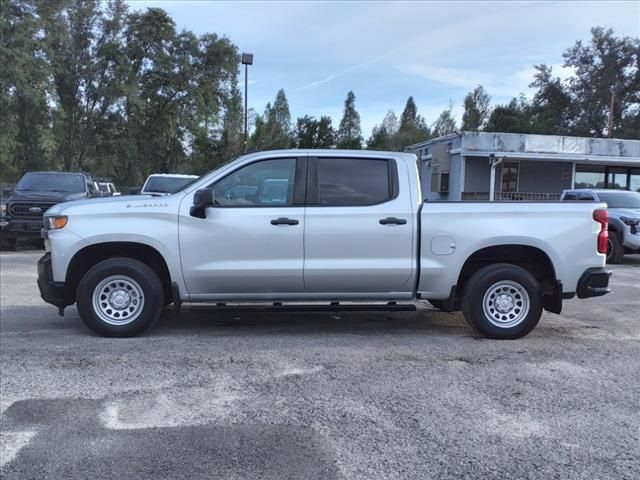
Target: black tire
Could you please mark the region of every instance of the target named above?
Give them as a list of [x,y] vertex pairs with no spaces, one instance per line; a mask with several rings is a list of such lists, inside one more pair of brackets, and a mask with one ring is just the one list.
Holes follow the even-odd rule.
[[608,244],[606,262],[609,264],[617,264],[621,262],[624,255],[624,248],[617,232],[613,231],[608,231]]
[[[526,336],[539,322],[543,308],[543,298],[541,289],[537,280],[531,273],[520,267],[509,264],[494,264],[482,268],[470,278],[464,290],[463,305],[463,313],[468,323],[486,338],[499,339],[516,339]],[[494,301],[496,292],[500,296],[504,292],[507,305],[513,305],[512,309],[502,313]],[[488,295],[487,302],[487,313],[485,313],[485,295]],[[490,291],[494,297],[489,296]]]
[[[164,306],[164,289],[162,283],[153,269],[147,265],[137,260],[129,258],[111,258],[101,262],[91,268],[80,281],[77,291],[77,307],[81,317],[86,326],[94,332],[107,337],[127,337],[136,336],[152,326],[159,318]],[[106,313],[99,314],[94,305],[93,298],[94,290],[110,277],[119,276],[133,281],[140,287],[143,299],[142,306],[134,320],[130,321],[124,319],[125,312],[122,319],[116,321],[129,322],[120,324],[113,324],[106,321],[100,316]],[[106,289],[111,286],[107,282]],[[114,312],[122,311],[114,308]],[[113,281],[117,284],[118,280]]]

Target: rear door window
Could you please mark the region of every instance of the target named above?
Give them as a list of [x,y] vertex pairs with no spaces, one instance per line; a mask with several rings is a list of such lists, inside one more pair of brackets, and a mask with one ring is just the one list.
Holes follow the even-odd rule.
[[325,206],[362,206],[379,204],[392,199],[395,193],[395,162],[385,159],[347,158],[317,158],[317,200],[309,202]]

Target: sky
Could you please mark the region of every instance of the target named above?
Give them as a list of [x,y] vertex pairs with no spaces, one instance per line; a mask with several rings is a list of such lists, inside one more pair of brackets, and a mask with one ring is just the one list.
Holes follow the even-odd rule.
[[592,26],[612,28],[618,35],[640,36],[640,2],[584,2],[562,1],[531,2],[357,1],[270,1],[127,0],[133,10],[154,6],[165,9],[175,21],[178,30],[186,29],[198,34],[209,32],[228,37],[240,50],[254,54],[254,64],[249,67],[249,106],[261,114],[267,102],[272,102],[278,90],[283,87],[288,98],[293,120],[306,114],[314,116],[331,115],[335,127],[339,124],[347,91],[354,90],[365,140],[390,109],[399,117],[409,96],[414,96],[420,114],[431,124],[443,110],[452,105],[454,116],[460,120],[464,95],[481,83],[491,95],[493,104],[504,103],[521,93],[531,96],[529,87],[536,63],[552,65],[555,73],[564,78],[572,72],[562,67],[562,53],[578,40],[589,41]]

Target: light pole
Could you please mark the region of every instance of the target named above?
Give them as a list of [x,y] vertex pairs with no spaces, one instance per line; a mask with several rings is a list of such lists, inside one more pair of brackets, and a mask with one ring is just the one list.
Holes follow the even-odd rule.
[[253,64],[253,54],[247,53],[242,53],[241,58],[241,62],[245,67],[245,72],[244,79],[245,83],[244,100],[245,101],[244,108],[244,150],[246,151],[247,146],[248,128],[248,100],[247,96],[248,92],[248,66]]

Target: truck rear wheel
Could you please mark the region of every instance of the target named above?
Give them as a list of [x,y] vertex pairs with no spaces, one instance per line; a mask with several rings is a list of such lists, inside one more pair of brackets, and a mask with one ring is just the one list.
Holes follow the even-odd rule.
[[162,283],[152,268],[140,261],[129,258],[111,258],[97,264],[86,273],[80,282],[77,292],[77,306],[83,322],[93,331],[103,336],[116,337],[126,337],[138,335],[151,326],[159,317],[164,306],[164,291]]
[[538,323],[542,314],[543,304],[542,293],[538,282],[532,274],[523,268],[509,264],[494,264],[482,268],[471,277],[465,288],[463,303],[463,311],[466,321],[485,337],[495,339],[516,339],[526,336]]

